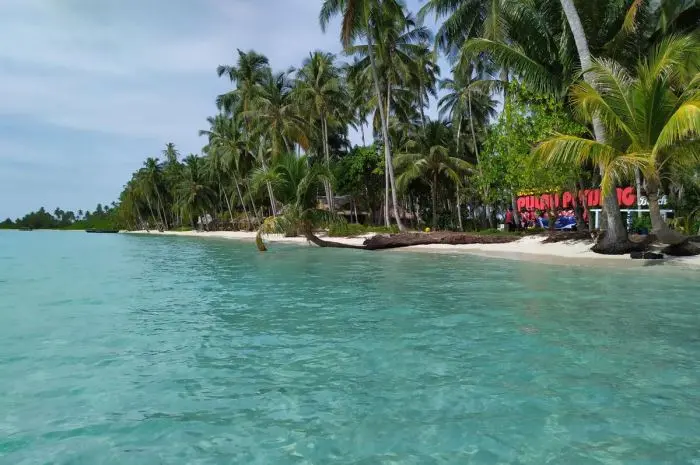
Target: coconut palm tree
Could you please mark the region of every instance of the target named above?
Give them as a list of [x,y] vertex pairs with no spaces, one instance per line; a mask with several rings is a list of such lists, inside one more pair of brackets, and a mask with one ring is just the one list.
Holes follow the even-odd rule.
[[[199,136],[206,135],[209,141],[207,151],[216,151],[219,157],[219,163],[218,167],[224,175],[228,176],[235,189],[248,225],[252,225],[251,220],[241,188],[241,180],[246,176],[249,169],[252,165],[252,160],[246,151],[240,124],[233,118],[221,114],[213,118],[207,118],[210,125],[210,130],[199,130]],[[257,210],[251,194],[250,198],[254,213],[257,217]]]
[[266,250],[263,240],[264,234],[281,233],[294,235],[298,232],[302,234],[311,242],[322,247],[355,248],[362,249],[362,246],[354,246],[323,240],[314,234],[315,229],[344,223],[344,219],[336,214],[318,207],[317,196],[318,190],[331,175],[324,164],[317,163],[311,166],[307,156],[296,157],[292,154],[285,154],[279,158],[274,169],[276,187],[286,202],[281,211],[277,216],[266,219],[258,231],[256,242],[258,249],[262,251]]
[[416,91],[421,118],[421,125],[424,129],[426,124],[425,109],[431,96],[437,98],[437,84],[440,73],[440,68],[437,63],[437,56],[436,52],[432,51],[427,41],[414,48],[413,59],[414,66],[413,81],[413,86]]
[[244,120],[254,121],[257,133],[269,140],[272,159],[274,162],[281,153],[291,151],[295,143],[306,145],[305,133],[303,129],[304,123],[291,97],[292,83],[287,72],[274,73],[268,70],[264,77],[257,94],[251,99],[249,109],[240,113]]
[[[389,95],[385,100],[382,96],[380,75],[374,48],[377,36],[387,24],[386,18],[404,18],[403,4],[397,0],[324,0],[319,17],[321,26],[324,31],[331,18],[337,15],[342,15],[342,25],[340,33],[341,42],[347,50],[357,39],[364,37],[367,42],[367,47],[375,94],[378,103],[377,107],[380,115],[381,125],[387,170],[390,182],[395,184],[389,136],[389,116],[381,102],[390,102]],[[398,212],[398,201],[395,186],[392,190],[392,196],[394,215],[400,230],[405,230]]]
[[[348,95],[341,79],[340,69],[335,65],[335,58],[333,54],[317,51],[310,54],[303,64],[302,68],[297,71],[296,81],[291,95],[303,113],[311,120],[320,122],[320,131],[326,167],[330,170],[330,158],[328,124],[330,119],[341,119],[347,111],[347,105]],[[325,186],[326,196],[330,211],[333,211],[333,193],[331,184],[327,182]]]
[[[490,119],[496,115],[496,102],[492,97],[492,92],[502,86],[502,82],[491,78],[483,69],[479,70],[469,62],[454,70],[452,79],[445,79],[440,82],[440,89],[447,92],[439,100],[438,105],[441,117],[449,115],[453,127],[457,127],[455,137],[457,150],[460,154],[462,148],[461,137],[465,120],[469,125],[469,130],[471,134],[471,150],[475,157],[477,171],[480,177],[483,177],[477,134],[477,128],[484,128]],[[487,184],[482,182],[482,200],[487,203],[489,195],[489,188]],[[485,211],[487,218],[491,221],[490,208],[488,205]]]
[[143,170],[144,181],[148,184],[149,188],[155,194],[157,202],[156,210],[157,209],[162,222],[165,229],[168,229],[168,224],[166,215],[159,186],[162,182],[162,167],[157,158],[149,157],[144,163],[142,170]]
[[358,64],[359,59],[355,57],[353,63],[343,66],[343,78],[347,87],[348,97],[348,111],[351,116],[350,121],[350,125],[360,130],[361,134],[362,145],[366,146],[364,127],[374,107],[371,102],[374,94],[372,90],[371,79],[371,73],[365,73]]
[[[653,232],[661,242],[677,246],[687,242],[687,237],[671,230],[663,219],[658,204],[658,193],[663,181],[671,170],[686,166],[696,166],[700,159],[700,78],[697,58],[700,54],[700,41],[694,36],[675,37],[671,35],[654,48],[650,57],[639,62],[635,70],[636,78],[612,60],[594,60],[589,68],[594,80],[577,84],[571,89],[571,98],[580,116],[590,121],[597,117],[607,137],[607,142],[594,141],[566,135],[557,136],[541,143],[535,152],[547,160],[580,163],[592,161],[600,165],[603,176],[602,186],[605,194],[615,196],[614,183],[625,178],[635,168],[639,168],[646,178]],[[682,76],[695,73],[693,81],[683,81]],[[689,74],[688,63],[693,70]]]
[[439,186],[446,181],[451,182],[458,187],[461,183],[462,175],[470,169],[470,165],[466,161],[450,155],[450,149],[453,145],[453,136],[449,128],[443,123],[439,121],[432,121],[427,124],[424,132],[420,132],[416,138],[408,143],[406,148],[412,152],[398,154],[396,161],[397,170],[401,173],[398,178],[398,185],[405,189],[410,182],[419,178],[423,179],[430,185],[432,201],[432,227],[437,229],[437,203]]
[[191,154],[184,158],[184,165],[183,177],[178,184],[176,188],[177,196],[176,207],[180,210],[180,214],[184,217],[189,217],[193,225],[196,229],[196,218],[202,218],[203,224],[206,227],[207,212],[212,205],[216,194],[209,186],[206,180],[203,168],[203,159]]
[[[603,210],[607,220],[607,227],[602,242],[597,245],[599,251],[624,252],[630,251],[631,247],[624,224],[623,224],[616,194],[614,189],[604,189],[603,198]],[[561,4],[576,45],[584,80],[591,87],[595,81],[595,76],[587,71],[591,68],[592,60],[588,43],[577,9],[572,0],[560,0]],[[591,121],[596,141],[600,144],[605,144],[606,140],[605,129],[601,121],[596,115],[592,115]],[[603,164],[599,164],[601,175],[605,178],[612,179],[611,173],[606,173]]]
[[226,111],[232,113],[244,112],[250,110],[252,100],[260,93],[262,85],[269,71],[269,61],[267,57],[254,51],[244,52],[238,49],[238,59],[235,66],[227,65],[221,65],[217,67],[217,73],[219,77],[226,75],[236,87],[232,92],[218,96],[217,103]]

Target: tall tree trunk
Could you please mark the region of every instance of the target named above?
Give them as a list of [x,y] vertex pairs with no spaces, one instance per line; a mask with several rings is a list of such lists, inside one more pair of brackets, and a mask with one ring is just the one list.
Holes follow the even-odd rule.
[[[390,186],[389,177],[389,173],[388,168],[389,167],[385,166],[385,184],[384,203],[383,209],[384,215],[385,226],[390,228],[389,202],[389,184]],[[385,156],[385,164],[386,166],[386,154]]]
[[425,134],[426,124],[426,120],[424,110],[423,94],[423,90],[422,79],[419,79],[419,90],[418,94],[420,111],[422,129]]
[[158,210],[158,217],[156,217],[154,212],[150,198],[150,196],[146,195],[147,204],[154,222],[157,222],[159,218],[162,220],[160,212],[160,210]]
[[251,220],[242,195],[239,184],[238,185],[237,177],[232,173],[233,180],[236,187],[237,193],[243,209],[244,211],[245,216],[249,226],[252,226]]
[[252,208],[255,216],[259,223],[261,220],[261,215],[260,215],[251,192],[248,188],[248,193],[251,203]]
[[155,191],[157,195],[159,205],[163,215],[162,218],[163,224],[166,230],[169,229],[167,220],[165,210],[163,206],[161,198],[158,187],[154,185]]
[[660,243],[671,245],[677,245],[682,244],[688,241],[688,237],[676,231],[670,229],[663,217],[659,204],[659,184],[653,181],[647,180],[647,194],[649,210],[652,224],[652,231]]
[[[632,245],[628,238],[626,229],[621,217],[616,191],[613,187],[603,198],[603,212],[607,221],[607,228],[594,250],[601,253],[618,254],[626,253],[632,250]],[[586,71],[591,68],[592,62],[590,51],[583,27],[577,10],[573,0],[560,0],[561,4],[574,38],[578,52],[584,79],[588,84],[595,87],[594,78]],[[605,143],[606,135],[600,118],[594,116],[593,125],[596,142]],[[605,170],[605,166],[600,166],[601,172]]]
[[152,219],[153,217],[154,222],[158,220],[157,219],[155,216],[150,199],[150,198],[147,194],[146,196],[146,200]]
[[[391,188],[392,202],[394,214],[396,221],[400,231],[405,231],[405,228],[399,215],[398,206],[398,192],[396,184],[393,162],[393,158],[390,150],[386,152],[388,162],[390,187]],[[386,113],[387,135],[388,133],[388,119],[390,114],[391,92],[391,83],[387,82],[387,104]]]
[[[483,170],[480,161],[480,154],[478,149],[473,120],[472,103],[471,95],[471,91],[469,88],[468,93],[468,106],[470,125],[474,150],[476,158],[479,175],[481,179],[483,199],[484,203],[488,202],[488,188],[483,180]],[[491,220],[489,218],[489,224],[491,224]]]
[[360,122],[360,124],[361,138],[363,147],[366,146],[364,128],[364,124],[361,120]]
[[232,207],[229,196],[224,189],[223,191],[225,198],[227,206],[230,216],[230,221],[233,226],[234,223],[234,215],[232,209]]
[[[389,179],[392,186],[392,195],[394,212],[399,230],[404,231],[405,229],[398,214],[395,185],[389,136],[388,125],[388,114],[385,113],[382,103],[382,96],[376,61],[373,48],[372,25],[368,22],[368,31],[367,35],[368,45],[368,54],[369,56],[380,115],[382,129],[382,133],[385,147],[385,157]],[[387,95],[387,102],[389,102],[389,95]]]
[[433,182],[431,187],[432,201],[432,226],[433,230],[437,230],[437,197],[438,175],[436,171],[433,177]]
[[459,184],[457,184],[456,189],[456,202],[458,221],[458,226],[460,231],[464,231],[462,219],[461,208],[460,193]]
[[270,199],[271,208],[272,216],[276,218],[276,199],[275,199],[273,190],[270,182],[268,180],[266,183],[269,197]]
[[[325,114],[321,114],[322,119],[323,147],[325,159],[326,167],[330,171],[330,159],[328,139],[328,131],[327,120]],[[324,180],[324,185],[326,192],[327,200],[330,213],[334,212],[334,205],[332,187],[328,180]]]

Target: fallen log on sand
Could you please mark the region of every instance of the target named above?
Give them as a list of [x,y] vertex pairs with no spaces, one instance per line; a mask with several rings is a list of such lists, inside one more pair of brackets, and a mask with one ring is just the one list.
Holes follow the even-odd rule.
[[418,245],[441,244],[457,245],[468,244],[483,244],[506,243],[517,241],[520,237],[516,236],[494,235],[484,235],[464,233],[448,232],[434,232],[432,233],[402,233],[386,235],[377,235],[367,239],[364,242],[364,248],[368,250],[376,250],[406,247]]

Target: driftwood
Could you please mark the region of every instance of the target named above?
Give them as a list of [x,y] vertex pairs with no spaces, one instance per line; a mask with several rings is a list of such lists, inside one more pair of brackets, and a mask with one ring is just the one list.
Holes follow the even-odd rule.
[[439,244],[459,245],[464,244],[477,244],[506,243],[518,240],[519,236],[491,235],[484,235],[463,233],[447,232],[436,232],[432,233],[404,233],[385,235],[377,235],[367,239],[364,242],[364,248],[368,250],[379,250],[406,247],[418,245]]

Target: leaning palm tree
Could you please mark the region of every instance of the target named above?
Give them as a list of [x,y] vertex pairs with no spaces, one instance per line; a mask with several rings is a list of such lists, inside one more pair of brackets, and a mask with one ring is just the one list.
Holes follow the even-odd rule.
[[[677,37],[671,36],[656,46],[649,58],[640,60],[635,71],[636,77],[632,77],[629,72],[611,60],[594,60],[589,71],[595,78],[592,83],[585,82],[575,85],[571,91],[571,98],[580,116],[590,122],[598,118],[608,143],[561,134],[544,142],[536,148],[535,153],[550,161],[572,162],[580,164],[591,162],[599,164],[603,173],[602,188],[607,196],[614,195],[615,182],[626,178],[634,168],[639,168],[646,178],[653,232],[659,241],[674,246],[684,245],[688,238],[670,229],[662,217],[658,203],[658,193],[662,182],[670,170],[689,165],[695,167],[700,160],[700,75],[695,61],[700,54],[700,41],[693,36]],[[695,77],[691,82],[683,82],[678,79],[687,74],[689,62],[694,69]]]
[[266,219],[258,231],[256,238],[256,245],[261,252],[267,250],[262,237],[266,234],[283,233],[291,236],[298,232],[302,234],[311,242],[321,247],[351,248],[362,249],[362,246],[355,246],[323,240],[314,234],[315,229],[328,226],[344,224],[344,218],[332,212],[319,208],[317,200],[317,193],[321,186],[332,176],[323,164],[317,163],[310,166],[308,156],[296,157],[291,153],[280,157],[274,170],[275,174],[276,185],[280,194],[287,201],[278,215]]
[[[341,119],[346,110],[348,97],[347,92],[343,85],[340,75],[340,70],[335,64],[335,58],[333,54],[317,51],[310,54],[303,64],[302,68],[298,70],[292,96],[294,100],[299,106],[303,114],[307,115],[310,120],[320,122],[320,131],[326,167],[330,169],[329,133],[328,129],[329,119]],[[325,188],[327,200],[330,211],[333,211],[333,193],[331,183],[326,183]]]
[[453,137],[449,128],[443,123],[439,121],[432,121],[427,124],[424,132],[420,133],[416,138],[407,144],[407,148],[410,152],[400,154],[396,160],[397,169],[401,173],[398,178],[398,185],[405,189],[411,181],[422,178],[430,185],[432,201],[432,227],[437,229],[437,210],[438,190],[445,180],[452,183],[456,186],[460,185],[463,174],[469,170],[470,166],[466,161],[450,155],[450,148],[453,142]]
[[[393,168],[389,135],[389,116],[381,102],[386,101],[382,96],[379,68],[375,54],[375,44],[378,39],[377,34],[387,24],[386,17],[398,18],[404,18],[404,4],[399,0],[324,0],[319,17],[321,26],[324,32],[331,18],[337,15],[341,15],[343,20],[340,35],[343,46],[347,49],[358,39],[364,37],[367,41],[368,54],[376,98],[380,117],[387,169],[387,173],[391,182],[394,182]],[[392,193],[394,215],[400,230],[404,230],[398,211],[398,201],[395,187]]]

